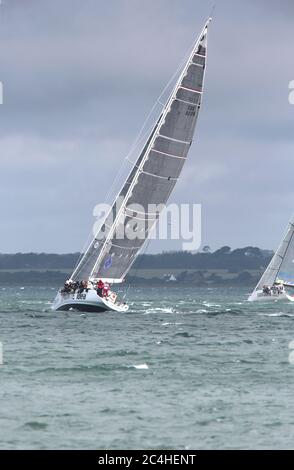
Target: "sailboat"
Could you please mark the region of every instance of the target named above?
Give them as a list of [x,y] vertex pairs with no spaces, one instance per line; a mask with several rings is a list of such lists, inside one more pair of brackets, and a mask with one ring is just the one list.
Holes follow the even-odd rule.
[[[178,179],[188,154],[192,141],[201,105],[206,62],[207,40],[208,25],[212,18],[209,18],[197,39],[173,89],[130,172],[110,210],[68,281],[69,288],[62,289],[58,292],[52,307],[54,310],[105,311],[126,312],[129,306],[124,302],[120,301],[114,292],[109,291],[107,295],[102,295],[96,286],[99,281],[113,286],[122,282],[159,218],[159,213],[148,212],[148,205],[153,204],[157,205],[166,203]],[[126,237],[122,238],[116,235],[130,224],[145,222],[144,235],[132,240]],[[144,207],[145,212],[140,212],[133,209],[135,203]],[[82,282],[86,283],[84,288],[74,288]],[[123,203],[118,207],[117,202],[123,198]]]
[[294,221],[292,218],[289,223],[285,234],[279,246],[257,285],[253,292],[249,297],[248,301],[266,301],[285,300],[294,301],[293,292],[294,294]]

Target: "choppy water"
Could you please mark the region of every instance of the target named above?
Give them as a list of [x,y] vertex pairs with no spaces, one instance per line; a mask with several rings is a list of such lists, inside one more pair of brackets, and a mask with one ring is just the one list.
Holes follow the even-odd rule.
[[134,289],[129,292],[129,299],[134,303],[127,314],[107,313],[103,314],[64,312],[50,312],[50,302],[55,293],[52,288],[0,288],[0,315],[1,327],[0,340],[3,344],[4,363],[0,368],[0,447],[13,449],[24,448],[76,448],[93,449],[172,448],[181,449],[294,448],[294,366],[289,363],[289,343],[294,337],[294,305],[289,303],[257,304],[246,302],[247,289],[198,289],[154,288]]

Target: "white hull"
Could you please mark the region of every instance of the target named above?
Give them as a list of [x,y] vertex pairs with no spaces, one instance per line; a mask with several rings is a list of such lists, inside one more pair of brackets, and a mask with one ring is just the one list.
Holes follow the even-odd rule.
[[269,294],[264,294],[262,290],[258,290],[253,292],[247,300],[252,302],[259,301],[263,302],[274,301],[279,301],[284,300],[282,301],[289,300],[294,301],[294,298],[291,297],[285,292],[279,294],[275,294],[267,295]]
[[60,310],[64,311],[71,310],[85,311],[100,312],[109,311],[126,312],[129,308],[126,304],[122,303],[114,302],[105,298],[101,298],[93,288],[87,291],[89,292],[84,291],[83,293],[58,293],[56,297],[52,306],[52,310]]

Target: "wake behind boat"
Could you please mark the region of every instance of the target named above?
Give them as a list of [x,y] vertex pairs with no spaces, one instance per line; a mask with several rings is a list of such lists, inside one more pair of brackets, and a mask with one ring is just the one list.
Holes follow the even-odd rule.
[[[98,286],[113,285],[123,282],[126,275],[155,225],[179,177],[191,146],[201,104],[206,63],[207,33],[209,19],[202,30],[182,71],[177,82],[135,163],[132,163],[132,169],[121,190],[95,236],[63,289],[59,291],[53,305],[53,310],[67,310],[71,309],[96,311],[98,312],[110,310],[124,312],[128,309],[127,305],[119,300],[115,293]],[[120,236],[128,232],[130,226],[137,237]],[[156,210],[150,211],[150,207],[156,207]]]
[[270,263],[261,278],[255,289],[248,299],[250,301],[269,301],[286,300],[294,302],[294,225],[292,219],[288,225],[287,230],[280,245],[274,255]]

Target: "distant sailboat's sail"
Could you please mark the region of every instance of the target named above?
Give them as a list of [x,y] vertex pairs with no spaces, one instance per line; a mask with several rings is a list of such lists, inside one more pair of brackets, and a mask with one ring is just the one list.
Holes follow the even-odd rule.
[[[201,103],[206,62],[207,34],[208,21],[201,33],[178,81],[169,99],[115,202],[105,221],[72,275],[73,280],[105,278],[116,280],[122,280],[134,261],[136,256],[144,244],[159,216],[158,212],[148,212],[148,205],[157,205],[166,203],[179,177],[191,145]],[[123,232],[131,224],[135,231],[138,226],[138,237],[132,240],[126,237],[123,238],[117,235]],[[139,211],[133,208],[138,205],[142,206],[143,210]],[[123,199],[123,204],[118,208],[117,202]]]
[[261,278],[255,290],[261,290],[265,286],[271,286],[277,281],[281,281],[285,284],[294,284],[294,226],[293,221],[290,221],[287,230],[283,239],[280,245],[274,255],[270,263]]

